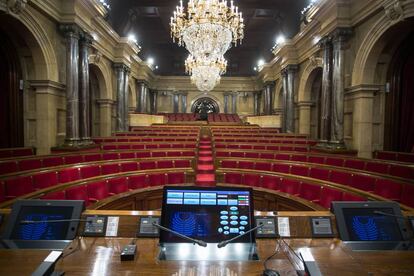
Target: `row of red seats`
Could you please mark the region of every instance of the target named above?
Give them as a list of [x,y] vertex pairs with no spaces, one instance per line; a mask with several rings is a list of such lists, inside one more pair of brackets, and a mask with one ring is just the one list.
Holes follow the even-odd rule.
[[49,193],[41,197],[42,199],[57,200],[84,200],[86,206],[87,206],[114,195],[123,193],[151,186],[161,186],[171,184],[186,184],[187,182],[185,172],[169,172],[167,173],[153,173],[132,175],[128,176],[110,177],[100,180],[95,180],[61,190]]
[[166,116],[169,122],[170,121],[196,121],[198,118],[197,114],[193,113],[171,113],[167,114],[164,114],[164,116]]
[[385,151],[378,151],[374,152],[374,158],[378,159],[394,161],[412,163],[414,163],[414,153],[399,152]]
[[0,181],[0,202],[18,197],[35,191],[41,189],[54,186],[65,183],[99,176],[126,172],[147,170],[172,168],[176,169],[181,168],[192,168],[192,162],[188,159],[182,159],[180,160],[162,160],[140,161],[106,162],[102,164],[97,164],[95,163],[72,166],[59,167],[55,169],[43,170],[25,174],[10,176],[6,178],[3,177]]
[[409,183],[390,178],[367,174],[366,173],[334,168],[322,168],[320,166],[312,166],[295,164],[295,165],[277,162],[251,161],[225,160],[221,160],[219,164],[220,168],[241,169],[269,171],[313,178],[347,186],[371,193],[393,200],[400,202],[414,208],[414,183]]
[[266,144],[270,143],[287,144],[289,144],[311,145],[312,146],[317,144],[317,142],[316,141],[300,139],[283,139],[265,138],[261,137],[249,138],[246,137],[242,138],[215,138],[214,141],[217,142],[221,142],[219,143],[226,142],[228,143],[233,142],[240,142],[244,143],[248,142],[255,143],[262,143]]
[[162,157],[194,157],[196,152],[192,149],[171,149],[155,150],[151,149],[152,150],[123,151],[117,152],[119,151],[95,152],[70,154],[54,155],[35,156],[28,158],[8,160],[4,160],[0,161],[0,175],[37,169],[72,164],[77,164],[87,162],[110,160],[127,159],[149,158]]
[[228,127],[224,128],[219,126],[212,126],[211,128],[211,132],[214,133],[242,133],[271,133],[276,134],[280,132],[280,128],[262,128],[258,126],[236,126]]
[[148,149],[178,149],[187,148],[194,149],[197,147],[197,143],[191,142],[185,142],[187,143],[179,142],[171,142],[166,144],[156,143],[148,143],[142,142],[144,143],[102,143],[101,145],[101,149],[104,150],[127,150]]
[[167,125],[163,126],[159,126],[139,127],[131,127],[131,131],[136,132],[197,132],[201,129],[200,128],[199,126],[170,126]]
[[342,167],[378,173],[414,180],[414,167],[407,166],[402,164],[386,162],[369,159],[360,159],[355,157],[335,155],[324,155],[308,153],[286,153],[281,152],[277,153],[269,152],[245,151],[224,150],[216,150],[215,154],[216,158],[225,158],[229,157],[244,158],[267,159],[271,159],[287,161],[322,164],[333,166]]
[[199,133],[180,133],[176,132],[172,133],[161,133],[163,132],[157,133],[158,132],[151,133],[131,132],[123,132],[121,133],[115,133],[114,137],[115,136],[126,137],[124,136],[135,137],[137,136],[142,137],[155,137],[153,136],[160,137],[197,137],[198,139]]
[[17,157],[34,155],[35,153],[35,149],[31,147],[23,147],[19,148],[4,148],[0,149],[0,158],[6,158]]
[[309,182],[276,175],[264,175],[251,173],[227,172],[222,174],[224,183],[246,185],[254,187],[261,187],[285,193],[302,198],[320,205],[328,209],[329,209],[332,201],[366,201],[367,198],[354,193],[331,187]]
[[215,143],[215,148],[220,150],[227,149],[233,149],[254,150],[259,150],[280,151],[288,151],[307,152],[309,151],[309,147],[304,145],[302,146],[300,145],[292,146],[280,144],[267,144],[255,143],[257,144],[251,143],[247,144],[233,143]]
[[162,138],[143,138],[145,137],[139,138],[129,138],[109,137],[96,137],[92,138],[93,141],[98,144],[103,143],[108,143],[112,142],[119,143],[127,142],[131,143],[144,142],[194,142],[198,140],[198,136],[193,136],[195,137],[187,138],[170,138],[166,137]]
[[256,133],[236,133],[238,134],[230,133],[216,133],[218,134],[213,134],[213,137],[218,138],[232,138],[236,137],[241,138],[252,138],[250,137],[257,138],[280,138],[299,139],[307,139],[307,137],[302,135],[282,134],[276,134]]
[[237,114],[226,114],[220,113],[222,114],[209,113],[208,116],[208,121],[211,122],[235,122],[237,123],[242,122]]

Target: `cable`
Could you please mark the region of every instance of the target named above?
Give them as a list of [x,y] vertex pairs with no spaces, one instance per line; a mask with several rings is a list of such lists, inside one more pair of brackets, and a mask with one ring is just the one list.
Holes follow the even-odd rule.
[[62,260],[68,256],[72,254],[78,250],[79,250],[80,246],[80,242],[82,238],[82,236],[78,236],[77,243],[74,249],[73,249],[69,252],[65,254],[62,254],[61,260]]
[[279,243],[279,239],[276,239],[276,248],[274,253],[266,258],[263,265],[264,265],[264,269],[267,270],[268,270],[267,263],[276,255],[280,252],[280,247],[281,247]]

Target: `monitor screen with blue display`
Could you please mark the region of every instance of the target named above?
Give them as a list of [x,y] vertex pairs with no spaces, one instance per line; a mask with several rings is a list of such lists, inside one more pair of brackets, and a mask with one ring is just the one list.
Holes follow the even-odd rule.
[[339,233],[342,240],[347,241],[402,241],[408,239],[403,234],[404,224],[405,222],[398,203],[394,202],[333,202],[332,205],[336,218]]
[[[187,236],[197,239],[212,243],[228,239],[243,233],[252,228],[253,220],[253,205],[251,189],[247,188],[230,188],[219,187],[209,188],[187,187],[164,187],[163,207],[161,221],[162,225]],[[160,243],[189,242],[166,231],[161,231],[160,238]],[[236,242],[242,242],[247,243],[254,242],[254,234],[239,238]]]

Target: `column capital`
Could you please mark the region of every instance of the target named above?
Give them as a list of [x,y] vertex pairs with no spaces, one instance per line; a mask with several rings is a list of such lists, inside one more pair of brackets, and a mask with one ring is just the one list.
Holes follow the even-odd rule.
[[72,23],[70,24],[60,24],[59,27],[59,31],[66,37],[74,37],[78,39],[79,39],[83,31],[77,24]]
[[87,47],[91,46],[94,40],[92,36],[92,35],[88,34],[90,33],[85,32],[81,32],[80,35],[80,44],[82,45],[89,46]]
[[140,84],[146,85],[148,88],[149,84],[146,80],[140,79],[136,79],[136,83],[139,85]]
[[264,84],[264,86],[274,86],[276,83],[276,81],[266,81]]
[[332,47],[332,37],[331,35],[327,35],[323,37],[319,40],[318,45],[321,48],[328,48]]
[[114,63],[113,66],[114,69],[118,71],[123,71],[129,74],[131,70],[130,69],[128,66],[123,63]]
[[342,42],[347,40],[353,33],[353,29],[349,27],[340,27],[331,32],[330,36],[332,37],[332,42],[336,42],[340,41]]
[[281,70],[282,75],[286,75],[290,73],[295,73],[299,68],[299,66],[295,64],[290,64],[288,65]]

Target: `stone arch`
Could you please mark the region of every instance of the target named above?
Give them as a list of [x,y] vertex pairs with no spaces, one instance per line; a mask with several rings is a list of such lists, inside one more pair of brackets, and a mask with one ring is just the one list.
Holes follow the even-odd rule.
[[[405,36],[403,32],[404,30],[408,33],[408,29],[413,25],[414,9],[414,2],[407,2],[404,6],[404,10],[399,21],[392,21],[386,14],[386,12],[377,20],[361,43],[356,55],[355,62],[352,74],[352,86],[363,84],[374,84],[377,64],[381,54],[391,40],[394,45],[398,45],[402,40]],[[400,39],[401,41],[396,41]]]
[[193,105],[198,99],[203,98],[210,98],[216,102],[220,111],[222,111],[225,109],[222,106],[222,104],[218,98],[213,95],[204,93],[196,96],[192,99],[190,103],[190,107],[194,106]]
[[283,99],[283,85],[282,78],[279,78],[275,80],[276,84],[275,86],[274,97],[274,109],[280,109],[282,105],[282,103],[281,99]]
[[128,111],[133,112],[135,111],[136,107],[136,93],[134,93],[135,89],[135,87],[134,82],[135,82],[133,78],[129,78],[128,89],[128,99],[127,97],[128,105]]
[[113,99],[111,91],[112,91],[111,76],[112,71],[108,68],[107,67],[104,62],[101,61],[99,55],[90,55],[89,58],[89,64],[90,70],[93,70],[97,77],[99,82],[100,92],[100,99]]
[[314,81],[316,76],[315,72],[318,70],[322,69],[323,65],[323,62],[321,58],[315,58],[313,61],[309,62],[304,71],[301,77],[298,89],[298,102],[306,102],[311,100],[311,88],[312,84]]

